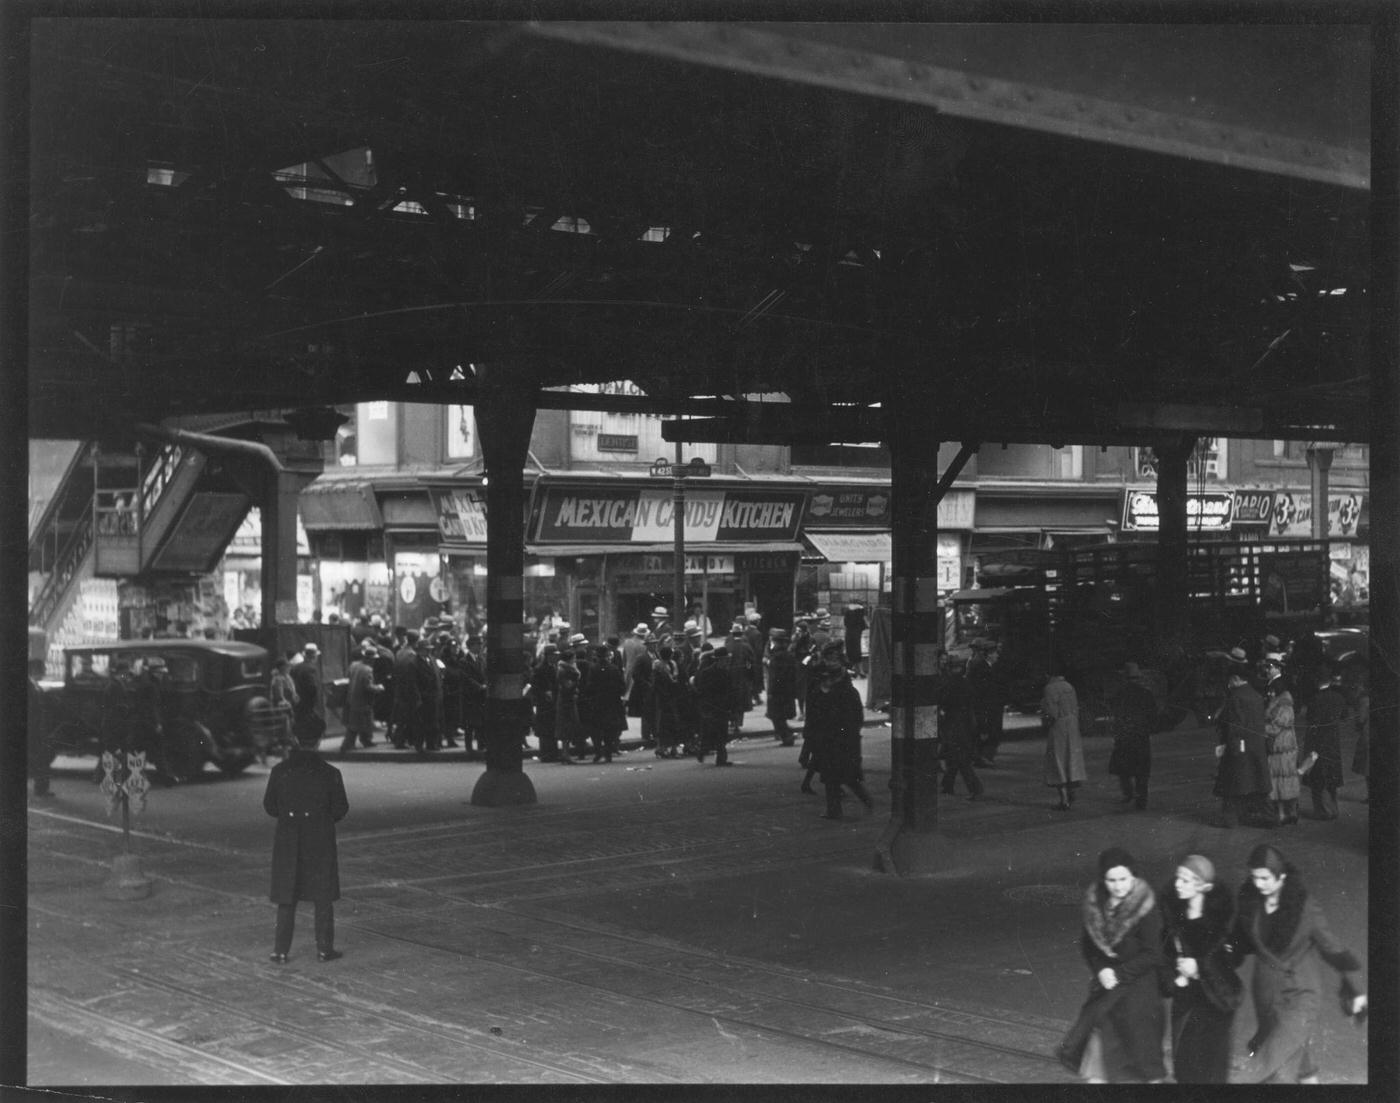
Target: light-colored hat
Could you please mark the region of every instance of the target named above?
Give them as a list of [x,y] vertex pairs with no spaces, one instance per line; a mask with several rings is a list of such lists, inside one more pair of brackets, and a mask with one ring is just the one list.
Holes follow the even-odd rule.
[[747,613],[747,621],[751,623],[757,623],[761,621],[761,614],[754,612]]
[[638,623],[634,629],[633,634],[640,637],[644,637],[648,634],[650,630],[648,625],[644,623]]
[[575,647],[589,643],[588,642],[586,635],[582,633],[573,633],[569,638],[569,646]]
[[703,636],[703,630],[693,622],[689,622],[685,629],[685,636],[693,638],[699,638]]
[[144,659],[144,666],[148,669],[165,669],[167,665],[165,659],[157,654]]
[[1197,854],[1191,854],[1180,860],[1179,867],[1190,871],[1205,884],[1215,884],[1215,869],[1213,864],[1207,857]]
[[1231,663],[1240,664],[1247,664],[1248,660],[1246,652],[1240,646],[1234,646],[1227,654],[1227,658]]
[[1282,667],[1285,661],[1285,657],[1282,653],[1276,652],[1270,652],[1264,656],[1266,662]]
[[820,607],[815,610],[814,617],[818,620],[829,619],[829,612],[825,607]]
[[318,646],[315,642],[309,642],[304,645],[303,650],[304,654],[311,655],[316,655],[320,653],[320,650]]
[[658,606],[653,609],[651,616],[656,617],[664,617],[669,616],[669,612],[667,608],[663,606]]

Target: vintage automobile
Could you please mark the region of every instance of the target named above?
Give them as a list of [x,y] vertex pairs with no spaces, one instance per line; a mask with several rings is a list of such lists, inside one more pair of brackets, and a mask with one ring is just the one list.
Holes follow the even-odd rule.
[[55,755],[93,755],[101,753],[103,712],[114,672],[125,663],[138,678],[157,656],[166,666],[158,691],[169,782],[178,782],[196,777],[211,761],[227,776],[236,775],[256,759],[260,748],[268,744],[272,725],[282,723],[268,701],[269,661],[265,649],[243,642],[176,639],[157,639],[76,646],[65,649],[62,684],[46,686],[44,701],[50,748]]

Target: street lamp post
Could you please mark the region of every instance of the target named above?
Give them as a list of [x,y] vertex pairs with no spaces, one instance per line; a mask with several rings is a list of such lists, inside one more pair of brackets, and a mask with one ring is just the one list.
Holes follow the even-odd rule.
[[671,621],[674,635],[683,629],[684,619],[684,559],[685,551],[684,528],[684,472],[681,461],[682,445],[678,440],[675,444],[675,456],[673,490],[673,588]]
[[673,631],[683,623],[684,594],[684,558],[685,554],[684,521],[685,496],[684,482],[687,477],[709,477],[712,473],[710,466],[698,457],[694,457],[687,464],[680,461],[681,444],[676,444],[676,458],[674,464],[663,457],[653,462],[649,471],[653,477],[662,478],[670,477],[673,481],[673,551],[674,561],[672,607]]

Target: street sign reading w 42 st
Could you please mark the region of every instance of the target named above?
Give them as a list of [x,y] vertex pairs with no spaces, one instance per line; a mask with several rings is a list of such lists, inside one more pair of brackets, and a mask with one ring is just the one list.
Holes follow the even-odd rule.
[[657,458],[650,467],[650,476],[664,478],[677,478],[710,477],[713,473],[710,465],[698,457],[694,457],[688,463],[680,464],[674,464],[664,458]]

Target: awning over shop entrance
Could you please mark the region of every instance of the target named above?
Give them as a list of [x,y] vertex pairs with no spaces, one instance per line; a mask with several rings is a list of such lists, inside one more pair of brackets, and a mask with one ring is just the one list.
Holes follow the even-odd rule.
[[892,541],[890,532],[810,532],[803,533],[803,539],[819,554],[832,562],[890,563],[892,559]]
[[372,488],[365,481],[313,483],[298,495],[298,507],[302,523],[307,530],[376,530],[382,527],[383,522]]

